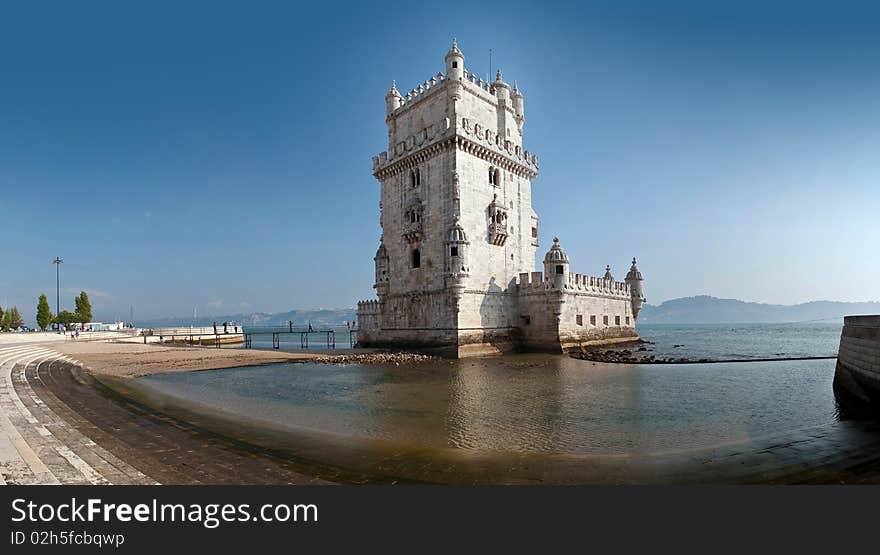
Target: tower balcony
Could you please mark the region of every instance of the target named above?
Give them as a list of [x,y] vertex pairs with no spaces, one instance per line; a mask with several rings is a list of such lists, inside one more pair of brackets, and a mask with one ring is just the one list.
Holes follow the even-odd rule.
[[409,222],[404,223],[402,236],[409,242],[413,243],[421,240],[423,236],[423,225],[421,221]]
[[498,223],[490,223],[488,227],[488,234],[490,243],[494,245],[500,246],[504,245],[508,236],[507,227],[506,225]]

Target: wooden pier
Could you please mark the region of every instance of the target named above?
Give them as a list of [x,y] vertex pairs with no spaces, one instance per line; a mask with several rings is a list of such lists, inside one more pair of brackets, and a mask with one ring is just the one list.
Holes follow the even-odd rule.
[[[272,341],[272,348],[278,351],[281,347],[282,336],[290,336],[292,340],[298,335],[300,349],[309,349],[311,335],[317,336],[328,349],[333,349],[337,348],[336,336],[338,330],[332,329],[312,329],[308,330],[284,329],[268,329],[264,330],[252,329],[244,332],[244,348],[253,348],[253,340],[255,336],[262,336],[267,337],[271,335]],[[357,341],[357,329],[349,329],[344,332],[348,335],[349,347],[353,348]]]

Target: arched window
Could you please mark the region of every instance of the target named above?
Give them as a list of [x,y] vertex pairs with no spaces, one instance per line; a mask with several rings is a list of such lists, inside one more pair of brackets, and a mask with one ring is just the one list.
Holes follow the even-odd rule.
[[411,170],[410,175],[410,182],[412,188],[416,187],[416,176],[415,172]]
[[415,171],[415,185],[418,186],[421,184],[420,171],[420,170],[418,167]]
[[458,247],[456,246],[452,246],[451,249],[451,256],[453,257],[457,257],[458,255]]
[[496,186],[500,186],[501,184],[501,174],[499,169],[495,169],[494,172],[493,182]]
[[414,249],[411,256],[412,260],[412,268],[419,268],[420,266],[420,253],[419,249]]
[[493,167],[490,167],[489,170],[489,176],[488,174],[489,180],[489,184],[494,186],[495,182],[495,171]]

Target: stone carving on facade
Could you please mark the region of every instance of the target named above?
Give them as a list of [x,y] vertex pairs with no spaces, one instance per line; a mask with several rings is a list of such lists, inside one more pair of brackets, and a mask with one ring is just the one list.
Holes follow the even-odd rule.
[[487,209],[488,221],[488,238],[490,243],[497,246],[503,246],[508,238],[508,232],[507,223],[508,217],[507,210],[502,204],[498,202],[497,194],[494,194],[492,202]]

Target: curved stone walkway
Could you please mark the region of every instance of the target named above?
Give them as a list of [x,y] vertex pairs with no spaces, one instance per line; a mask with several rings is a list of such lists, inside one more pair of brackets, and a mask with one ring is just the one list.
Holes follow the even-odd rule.
[[[302,466],[240,442],[205,431],[198,427],[102,392],[82,371],[83,364],[51,349],[50,345],[21,344],[0,349],[0,485],[63,484],[103,485],[198,484],[319,484],[328,482],[303,471]],[[314,474],[323,473],[323,469],[315,469]]]
[[0,484],[153,484],[158,483],[98,445],[68,422],[73,415],[57,398],[47,402],[35,392],[31,383],[40,383],[39,369],[56,361],[77,362],[41,345],[23,345],[0,349],[0,423],[2,427],[0,438]]

